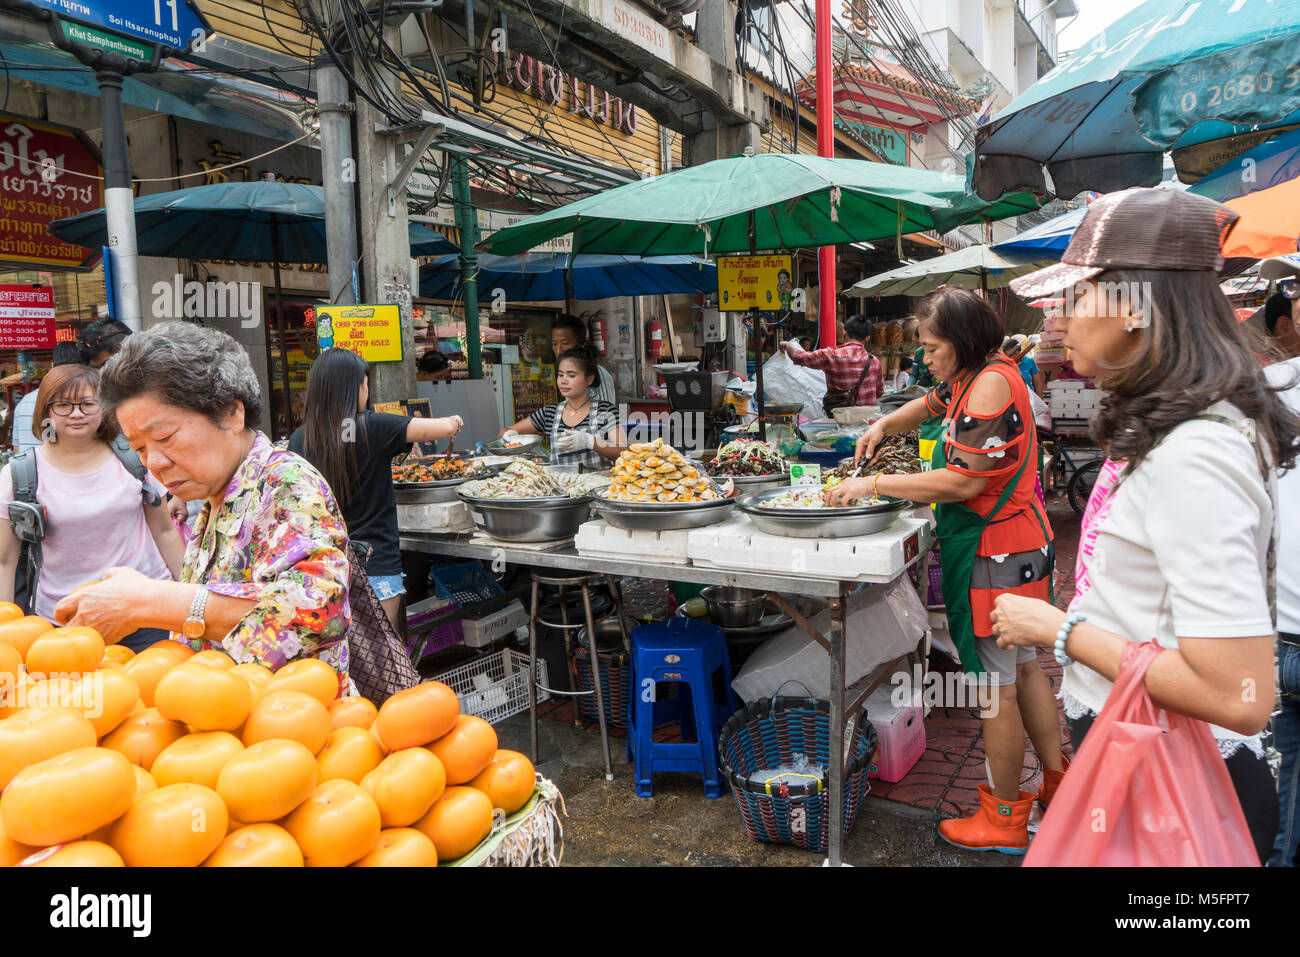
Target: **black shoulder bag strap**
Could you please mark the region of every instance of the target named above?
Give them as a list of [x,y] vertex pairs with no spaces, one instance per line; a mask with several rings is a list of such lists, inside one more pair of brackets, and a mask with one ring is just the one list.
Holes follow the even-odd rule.
[[[36,496],[38,482],[37,459],[35,449],[29,448],[14,456],[10,461],[10,466],[14,500],[35,507],[39,507]],[[32,614],[39,576],[43,562],[42,544],[38,538],[34,540],[24,535],[19,535],[20,547],[18,568],[24,575],[26,589],[21,605],[25,614]]]
[[149,485],[147,480],[148,472],[138,455],[130,446],[124,436],[119,435],[110,445],[114,453],[128,473],[141,483],[142,496],[145,504],[151,507],[156,507],[162,504],[162,498],[156,490]]
[[870,352],[865,350],[867,357],[867,361],[853,389],[849,394],[849,404],[856,406],[858,402],[860,390],[867,375],[871,368],[873,362],[878,361]]

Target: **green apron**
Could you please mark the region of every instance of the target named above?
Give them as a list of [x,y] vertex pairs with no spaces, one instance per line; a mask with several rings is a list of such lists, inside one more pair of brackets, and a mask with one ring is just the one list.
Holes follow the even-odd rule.
[[[984,528],[999,514],[1014,492],[1029,460],[1027,454],[988,516],[982,517],[962,503],[939,503],[933,506],[936,517],[936,534],[940,545],[941,586],[951,636],[957,648],[964,671],[973,675],[983,675],[984,669],[976,648],[970,594],[971,579],[978,545]],[[951,410],[946,417],[934,417],[921,424],[920,451],[928,471],[947,467],[943,438],[951,418]],[[971,378],[960,396],[956,397],[948,409],[958,409],[967,392],[989,363]]]

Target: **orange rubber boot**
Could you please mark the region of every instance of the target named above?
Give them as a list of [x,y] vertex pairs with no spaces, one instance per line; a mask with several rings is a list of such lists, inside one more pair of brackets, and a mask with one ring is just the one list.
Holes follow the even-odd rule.
[[1006,854],[1020,855],[1027,851],[1029,838],[1027,826],[1030,810],[1037,795],[1021,791],[1019,801],[1009,802],[998,799],[985,783],[978,786],[980,806],[971,817],[943,820],[939,825],[940,836],[948,843],[971,851],[996,851]]
[[1042,783],[1036,797],[1038,802],[1045,810],[1048,806],[1050,801],[1070,766],[1070,759],[1062,755],[1062,762],[1063,766],[1061,771],[1044,770]]

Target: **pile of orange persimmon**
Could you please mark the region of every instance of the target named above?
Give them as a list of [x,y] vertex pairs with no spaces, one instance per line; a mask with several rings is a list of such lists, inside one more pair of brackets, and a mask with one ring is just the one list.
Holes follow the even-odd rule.
[[218,650],[194,652],[178,642],[164,641],[135,654],[121,645],[106,645],[96,630],[80,627],[59,628],[8,603],[0,607],[0,866],[431,866],[465,856],[489,836],[497,807],[509,815],[527,803],[535,787],[534,768],[522,753],[501,749],[489,723],[461,712],[455,693],[433,680],[393,695],[379,708],[361,697],[341,696],[336,671],[318,659],[299,659],[274,672],[258,664],[238,664]]

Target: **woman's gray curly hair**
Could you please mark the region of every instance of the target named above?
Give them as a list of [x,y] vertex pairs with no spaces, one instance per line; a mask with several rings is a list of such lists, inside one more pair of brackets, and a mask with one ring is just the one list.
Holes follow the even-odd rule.
[[170,321],[126,337],[119,352],[108,361],[100,371],[98,394],[105,416],[115,416],[116,407],[127,400],[148,394],[156,395],[163,402],[203,414],[216,423],[236,399],[243,403],[245,428],[255,429],[261,422],[261,396],[259,383],[248,356],[243,347],[226,333],[187,322]]

